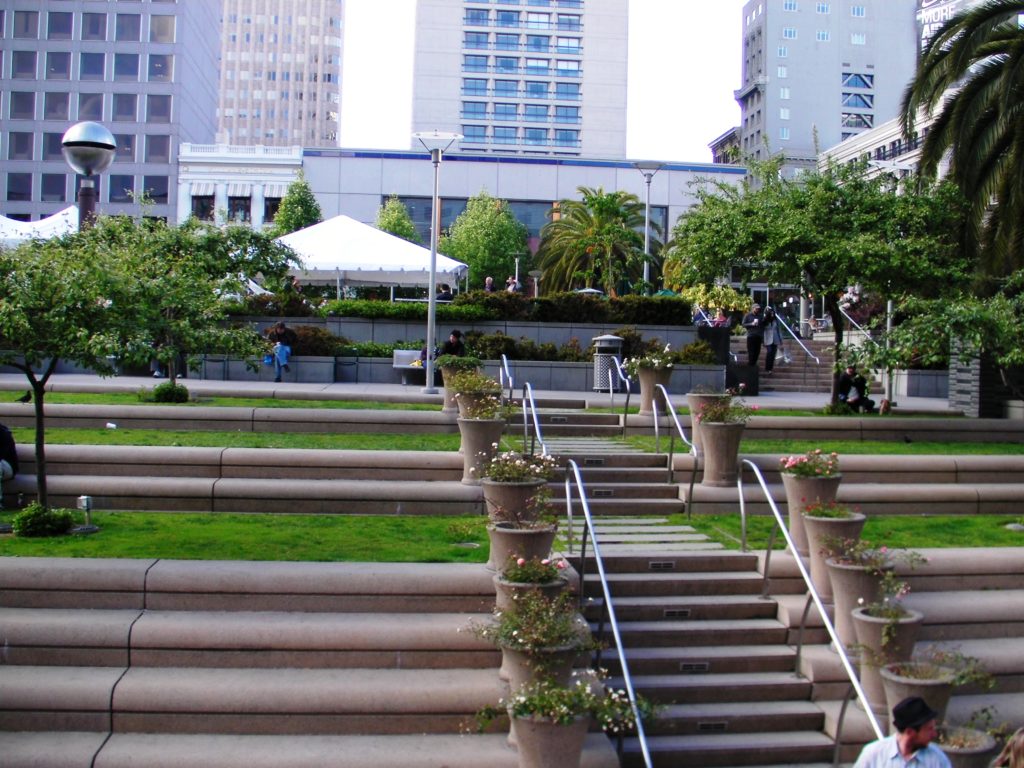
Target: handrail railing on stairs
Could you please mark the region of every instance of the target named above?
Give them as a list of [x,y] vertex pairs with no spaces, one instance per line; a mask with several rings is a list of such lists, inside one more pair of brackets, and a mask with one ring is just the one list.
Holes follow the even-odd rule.
[[[746,552],[746,516],[742,469],[745,464],[753,473],[762,490],[775,519],[775,524],[767,546],[764,564],[764,586],[761,597],[766,598],[770,563],[776,531],[781,531],[808,591],[808,598],[800,628],[801,637],[796,656],[796,671],[799,675],[803,627],[811,604],[815,605],[851,685],[852,690],[863,704],[863,709],[877,738],[882,739],[884,734],[872,710],[852,664],[819,595],[801,558],[779,510],[757,465],[748,459],[741,459],[737,485],[741,515],[742,545]],[[838,767],[843,723],[850,698],[849,693],[843,703],[838,720],[833,758],[833,765]]]
[[[589,538],[593,552],[593,559],[600,582],[603,600],[603,606],[598,628],[598,638],[603,635],[606,615],[612,633],[625,687],[636,722],[636,734],[646,768],[652,768],[652,761],[634,687],[625,654],[620,630],[617,621],[602,557],[593,524],[593,520],[579,468],[575,461],[568,460],[565,482],[565,489],[567,524],[567,547],[569,554],[574,554],[572,493],[575,484],[584,518],[580,546],[580,608],[585,598],[582,586],[586,575],[588,562],[586,548]],[[622,742],[620,735],[618,744],[621,758]],[[600,667],[600,649],[595,664]]]
[[[547,456],[547,447],[543,440],[531,384],[527,381],[523,387],[522,407],[523,411],[523,453],[531,455],[535,453],[537,442],[541,447],[541,455]],[[533,440],[530,440],[530,432],[529,428],[531,420],[533,425]],[[529,449],[526,448],[529,442]]]
[[621,362],[615,355],[611,356],[612,367],[615,373],[615,377],[611,377],[611,371],[609,371],[609,387],[610,407],[614,408],[614,393],[616,384],[622,384],[626,395],[621,422],[621,435],[625,437],[627,429],[627,422],[632,380],[623,370]]
[[[689,453],[693,456],[694,463],[690,478],[689,490],[684,501],[684,511],[689,519],[691,512],[694,484],[699,468],[699,458],[695,445],[687,436],[664,385],[657,384],[656,389],[662,396],[666,405],[667,414],[672,420],[676,429],[670,433],[668,456],[668,481],[671,485],[674,481],[674,452],[675,434],[677,433],[689,449]],[[661,453],[660,440],[660,419],[658,411],[658,399],[656,395],[652,400],[653,421],[655,436],[655,453]],[[695,418],[694,414],[691,414],[691,419]]]
[[514,388],[514,383],[513,378],[506,355],[502,354],[500,359],[501,363],[499,370],[499,389],[504,392],[506,380],[508,383],[508,400],[512,399]]

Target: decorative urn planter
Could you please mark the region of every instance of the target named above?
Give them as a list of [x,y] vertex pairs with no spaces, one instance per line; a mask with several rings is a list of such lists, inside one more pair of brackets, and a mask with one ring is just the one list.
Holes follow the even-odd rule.
[[659,415],[664,415],[668,412],[665,398],[657,388],[658,383],[667,387],[671,378],[672,369],[638,368],[638,375],[640,386],[640,401],[639,416],[653,416],[655,404]]
[[472,419],[458,418],[461,440],[460,448],[464,464],[463,484],[479,485],[481,481],[482,469],[496,453],[496,445],[499,443],[505,427],[505,419]]
[[701,422],[704,457],[702,485],[717,487],[726,487],[735,485],[738,479],[739,459],[739,448],[745,426],[742,422],[723,423],[723,422]]
[[995,738],[982,730],[962,728],[945,728],[940,730],[940,737],[934,742],[948,757],[953,768],[987,768],[996,748]]
[[[887,703],[879,669],[886,664],[910,659],[923,619],[923,613],[909,609],[904,609],[904,616],[896,619],[868,615],[866,608],[856,608],[852,613],[857,639],[862,648],[859,665],[860,681],[872,710],[886,718]],[[887,640],[883,644],[883,633],[889,634]]]
[[532,501],[540,489],[546,485],[546,480],[541,479],[516,482],[494,481],[487,477],[483,477],[480,482],[482,486],[486,511],[492,523],[507,520],[510,516],[522,520],[528,512]]
[[802,513],[804,506],[818,502],[827,503],[835,501],[838,489],[842,478],[841,474],[825,477],[806,477],[784,472],[781,472],[787,503],[789,529],[800,556],[807,557],[809,549]]
[[488,526],[488,534],[490,542],[490,553],[486,568],[492,571],[499,571],[513,556],[528,559],[544,559],[549,556],[556,534],[557,526],[551,525],[528,528],[520,528],[510,523],[496,523]]
[[448,414],[456,414],[459,410],[454,389],[449,384],[449,379],[458,369],[447,367],[441,367],[441,371],[444,388],[443,396],[444,394],[442,412]]
[[569,725],[562,725],[548,719],[511,717],[511,739],[516,745],[518,750],[519,768],[579,768],[584,743],[590,724],[590,715],[580,715]]
[[894,706],[908,697],[915,696],[923,698],[936,713],[936,724],[942,725],[953,689],[956,674],[955,670],[928,662],[908,662],[894,662],[881,667],[879,671],[885,692],[887,709],[891,712]]
[[704,403],[714,400],[730,399],[731,395],[721,394],[688,393],[686,396],[690,415],[690,423],[693,443],[695,452],[697,456],[703,456],[704,452],[702,428],[701,424],[696,417]]
[[808,542],[811,581],[824,602],[833,602],[833,591],[828,570],[825,564],[826,555],[823,551],[829,539],[859,539],[867,517],[860,513],[851,512],[848,517],[818,517],[804,513],[802,515]]
[[508,681],[511,692],[527,684],[538,682],[543,679],[549,679],[562,686],[568,685],[576,662],[581,654],[580,646],[572,645],[528,651],[502,647],[502,664],[498,674],[500,678]]
[[569,587],[569,580],[561,576],[552,581],[543,583],[527,582],[515,582],[507,580],[498,573],[492,577],[496,595],[495,606],[497,610],[504,611],[511,608],[517,596],[526,592],[539,591],[548,599],[554,599]]
[[[832,557],[825,561],[832,590],[834,606],[834,625],[841,642],[846,649],[852,648],[857,642],[856,634],[853,624],[852,611],[860,606],[877,602],[880,596],[880,576],[878,571],[862,565],[847,564],[839,562]],[[881,571],[892,570],[892,566],[888,566]]]

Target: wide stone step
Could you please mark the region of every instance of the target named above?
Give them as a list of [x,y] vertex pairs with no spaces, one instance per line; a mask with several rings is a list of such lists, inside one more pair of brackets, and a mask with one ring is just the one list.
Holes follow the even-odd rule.
[[[710,573],[613,573],[607,576],[613,596],[618,597],[680,595],[747,595],[760,594],[762,578],[759,574],[744,572],[723,571]],[[585,594],[594,596],[599,593],[599,588],[588,583],[585,588]]]
[[659,710],[657,717],[645,729],[648,734],[653,736],[728,733],[742,734],[754,732],[768,732],[802,730],[814,731],[822,728],[824,717],[821,709],[812,702],[804,701],[782,701],[773,700],[727,703],[708,703],[667,705]]
[[[136,734],[96,732],[72,733],[45,733],[0,733],[0,754],[4,755],[4,768],[223,768],[317,768],[330,765],[339,768],[462,768],[518,768],[518,752],[508,744],[506,734],[429,734],[392,736],[366,735],[337,736],[317,735],[286,736],[252,735]],[[603,734],[593,733],[587,735],[580,768],[618,768],[619,762],[610,742]]]
[[[775,619],[777,611],[776,603],[751,595],[648,597],[614,598],[614,610],[619,621],[630,621],[687,620],[692,621],[764,618]],[[602,609],[603,599],[596,598],[587,606],[587,615],[596,617]]]
[[[740,766],[769,764],[774,765],[792,765],[817,762],[827,762],[831,760],[833,741],[823,734],[810,731],[792,731],[788,731],[664,736],[655,736],[648,739],[655,768]],[[627,739],[623,759],[623,768],[635,768],[644,764],[636,739]]]
[[[740,645],[633,647],[626,649],[626,660],[632,675],[691,675],[757,672],[793,672],[795,657],[795,649],[782,644],[758,645],[744,644]],[[616,654],[605,652],[601,662],[614,674],[622,672]]]
[[[636,548],[606,557],[605,567],[606,573],[613,575],[633,575],[647,573],[661,577],[673,574],[705,574],[717,572],[750,571],[753,576],[758,562],[757,554],[733,551],[697,552],[681,550],[673,552],[649,551],[643,543],[637,543]],[[598,541],[602,548],[606,542],[599,532]],[[578,563],[574,558],[570,558],[577,567]]]
[[790,673],[769,672],[731,674],[634,676],[633,683],[639,692],[657,702],[699,704],[707,702],[737,702],[754,700],[773,701],[789,701],[808,700],[811,692],[811,683]]
[[619,621],[619,629],[625,645],[635,647],[642,644],[646,647],[682,644],[691,645],[738,645],[744,643],[759,644],[782,643],[786,641],[787,629],[774,619],[737,619],[733,620],[678,621],[666,620],[646,622],[642,621]]
[[[602,479],[585,480],[585,491],[589,504],[599,500],[614,499],[669,499],[678,503],[679,499],[677,487],[664,481],[660,483],[640,482],[618,482]],[[565,485],[556,483],[551,487],[552,493],[552,498],[565,500]],[[576,499],[579,495],[578,490],[573,485],[571,492]]]

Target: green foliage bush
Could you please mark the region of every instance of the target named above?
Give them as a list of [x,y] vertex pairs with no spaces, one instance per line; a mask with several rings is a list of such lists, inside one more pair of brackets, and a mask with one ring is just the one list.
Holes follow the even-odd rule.
[[256,316],[295,317],[309,317],[318,313],[301,294],[291,291],[279,293],[265,294],[247,297],[244,304],[246,314]]
[[611,321],[610,301],[590,294],[567,292],[543,297],[534,300],[534,311],[531,319],[540,322],[567,322],[602,323]]
[[153,392],[153,398],[154,402],[167,403],[185,403],[189,401],[189,390],[183,385],[168,381],[155,386]]
[[294,328],[297,338],[296,343],[292,351],[293,355],[300,356],[324,356],[331,357],[341,355],[343,351],[350,343],[347,339],[335,335],[322,326],[300,325]]
[[[427,302],[398,302],[344,299],[325,302],[322,311],[326,316],[357,317],[370,319],[419,320],[426,322],[428,307]],[[468,303],[456,304],[443,304],[436,304],[436,316],[438,321],[454,323],[465,323],[484,320],[497,319],[483,307]]]
[[47,537],[64,535],[71,529],[73,522],[72,513],[66,509],[48,509],[37,502],[33,502],[15,516],[12,522],[12,527],[16,536],[23,537]]
[[717,363],[716,355],[714,349],[705,341],[697,341],[686,345],[679,350],[674,357],[678,364],[687,365],[713,365]]
[[379,357],[392,357],[394,349],[422,349],[423,345],[422,340],[392,343],[370,342],[351,342],[344,345],[339,348],[338,356]]
[[644,325],[688,325],[692,324],[691,305],[686,299],[666,296],[652,297],[628,295],[610,301],[613,322]]
[[486,335],[476,329],[466,332],[466,346],[477,358],[493,360],[499,359],[504,354],[508,360],[526,360],[560,362],[588,362],[592,360],[593,351],[590,347],[583,349],[575,337],[560,347],[552,343],[538,343],[524,337],[517,339],[500,332]]
[[492,319],[513,320],[530,320],[533,312],[533,300],[520,293],[512,293],[503,290],[490,293],[481,290],[459,294],[452,303],[453,307],[473,306],[483,308]]
[[477,370],[482,366],[482,362],[479,358],[471,356],[441,355],[435,359],[435,365],[439,368],[444,368],[453,371],[457,370],[461,371],[466,370]]

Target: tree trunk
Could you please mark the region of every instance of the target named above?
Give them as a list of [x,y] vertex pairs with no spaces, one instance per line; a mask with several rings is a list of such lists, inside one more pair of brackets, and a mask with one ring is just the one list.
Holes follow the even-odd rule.
[[841,371],[841,356],[843,340],[843,317],[837,300],[831,295],[826,295],[826,308],[831,319],[834,333],[834,361],[830,401],[832,405],[838,404],[838,384]]
[[41,506],[48,509],[48,499],[46,479],[45,438],[45,419],[44,408],[45,386],[57,365],[58,360],[54,358],[49,361],[42,378],[37,378],[28,363],[12,365],[24,372],[32,389],[36,427],[35,440],[35,450],[37,485],[37,499]]

